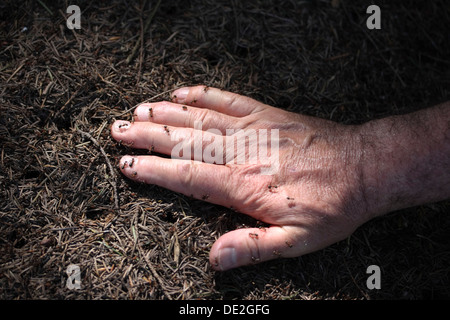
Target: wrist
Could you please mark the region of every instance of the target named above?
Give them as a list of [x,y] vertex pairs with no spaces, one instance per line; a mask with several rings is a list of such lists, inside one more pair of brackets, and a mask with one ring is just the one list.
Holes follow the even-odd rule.
[[370,218],[373,218],[395,210],[393,198],[395,198],[396,190],[401,182],[398,180],[394,184],[392,180],[396,177],[392,155],[395,151],[392,141],[388,140],[384,131],[385,127],[383,123],[379,121],[371,121],[360,126],[359,135],[362,149],[360,167],[362,188],[365,196],[367,212]]
[[362,175],[362,184],[366,195],[369,214],[373,217],[397,210],[426,203],[444,200],[450,196],[450,163],[450,126],[449,107],[439,106],[403,116],[395,116],[369,122],[360,126],[359,131],[362,149],[361,165]]

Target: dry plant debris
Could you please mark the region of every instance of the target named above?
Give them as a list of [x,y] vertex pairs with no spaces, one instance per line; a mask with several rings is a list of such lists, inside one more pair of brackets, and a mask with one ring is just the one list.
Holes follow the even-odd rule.
[[[243,225],[256,227],[258,223],[229,209],[186,197],[155,186],[148,186],[127,181],[117,169],[119,155],[140,152],[112,141],[109,135],[109,125],[118,118],[131,120],[134,107],[140,102],[168,99],[171,91],[184,85],[205,84],[247,95],[281,108],[345,123],[361,123],[375,118],[412,111],[450,98],[448,26],[450,22],[450,10],[446,1],[377,1],[382,10],[382,30],[370,31],[365,28],[367,1],[161,1],[78,1],[82,14],[82,30],[66,29],[63,1],[6,1],[0,4],[0,299],[364,299],[449,298],[450,230],[448,202],[408,209],[367,223],[349,238],[319,252],[295,259],[281,259],[224,273],[213,273],[208,262],[209,248],[219,235]],[[382,290],[368,290],[365,285],[367,266],[378,264],[383,272]],[[81,290],[66,289],[66,269],[70,263],[79,265],[82,271]]]

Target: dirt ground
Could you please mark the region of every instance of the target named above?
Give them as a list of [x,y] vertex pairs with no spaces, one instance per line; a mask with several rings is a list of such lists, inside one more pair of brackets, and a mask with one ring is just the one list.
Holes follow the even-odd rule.
[[[450,99],[450,7],[447,1],[292,1],[217,1],[209,0],[175,1],[20,1],[6,0],[0,4],[0,299],[368,299],[450,299],[450,202],[442,202],[394,212],[365,224],[347,239],[325,249],[299,258],[282,259],[221,273],[213,272],[208,263],[209,249],[219,235],[244,225],[256,225],[257,221],[226,209],[154,186],[143,185],[126,180],[117,169],[118,158],[125,153],[142,154],[110,139],[109,128],[114,119],[131,119],[133,107],[140,102],[168,99],[171,91],[185,85],[204,84],[247,95],[274,106],[347,124],[355,124],[390,115],[410,112]],[[81,8],[81,30],[71,30],[66,27],[66,7],[74,3]],[[381,9],[381,30],[370,30],[366,28],[367,6],[377,4]],[[67,269],[73,263],[81,268],[81,290],[66,288]],[[381,270],[381,289],[368,290],[366,268],[377,264]]]

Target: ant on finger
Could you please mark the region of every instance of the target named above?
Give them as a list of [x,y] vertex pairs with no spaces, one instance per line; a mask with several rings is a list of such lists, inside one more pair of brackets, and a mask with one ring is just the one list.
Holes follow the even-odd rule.
[[256,241],[259,237],[260,236],[256,233],[249,233],[249,237],[253,239],[256,239]]
[[164,129],[167,134],[170,134],[170,132],[167,125],[164,125]]

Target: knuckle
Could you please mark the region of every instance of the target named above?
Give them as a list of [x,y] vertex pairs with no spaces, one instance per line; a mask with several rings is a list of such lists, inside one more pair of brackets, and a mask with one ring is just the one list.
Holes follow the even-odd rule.
[[[192,150],[191,149],[194,143],[194,141],[195,135],[194,135],[192,130],[188,130],[184,128],[176,128],[171,131],[171,136],[170,138],[172,142],[177,144],[176,145],[177,149],[183,150],[183,156],[181,156],[181,158],[186,159],[190,159],[191,157]],[[190,151],[188,155],[184,154],[185,150]]]
[[264,204],[265,199],[261,195],[259,184],[260,180],[255,177],[259,171],[258,166],[227,165],[230,170],[228,176],[233,177],[226,182],[227,188],[230,191],[237,202],[245,204],[245,208],[241,208],[245,211],[254,212],[261,208]]
[[225,106],[229,109],[233,108],[233,107],[237,101],[239,97],[239,95],[232,93],[233,94],[223,95],[223,102]]
[[178,164],[177,165],[177,169],[178,179],[181,187],[186,190],[190,190],[195,177],[197,171],[197,167],[194,163],[193,161],[183,161]]
[[203,125],[205,125],[205,122],[208,118],[209,110],[205,109],[200,109],[192,110],[195,108],[191,108],[191,109],[188,116],[186,122],[187,120],[186,126],[194,126],[196,122],[200,122]]
[[259,230],[249,230],[248,235],[245,242],[244,241],[248,254],[248,263],[258,263],[262,261],[261,248],[259,236]]
[[203,85],[197,85],[199,86],[192,87],[188,95],[189,98],[187,102],[195,105],[195,103],[203,98],[205,94],[206,93],[204,89],[206,87]]

